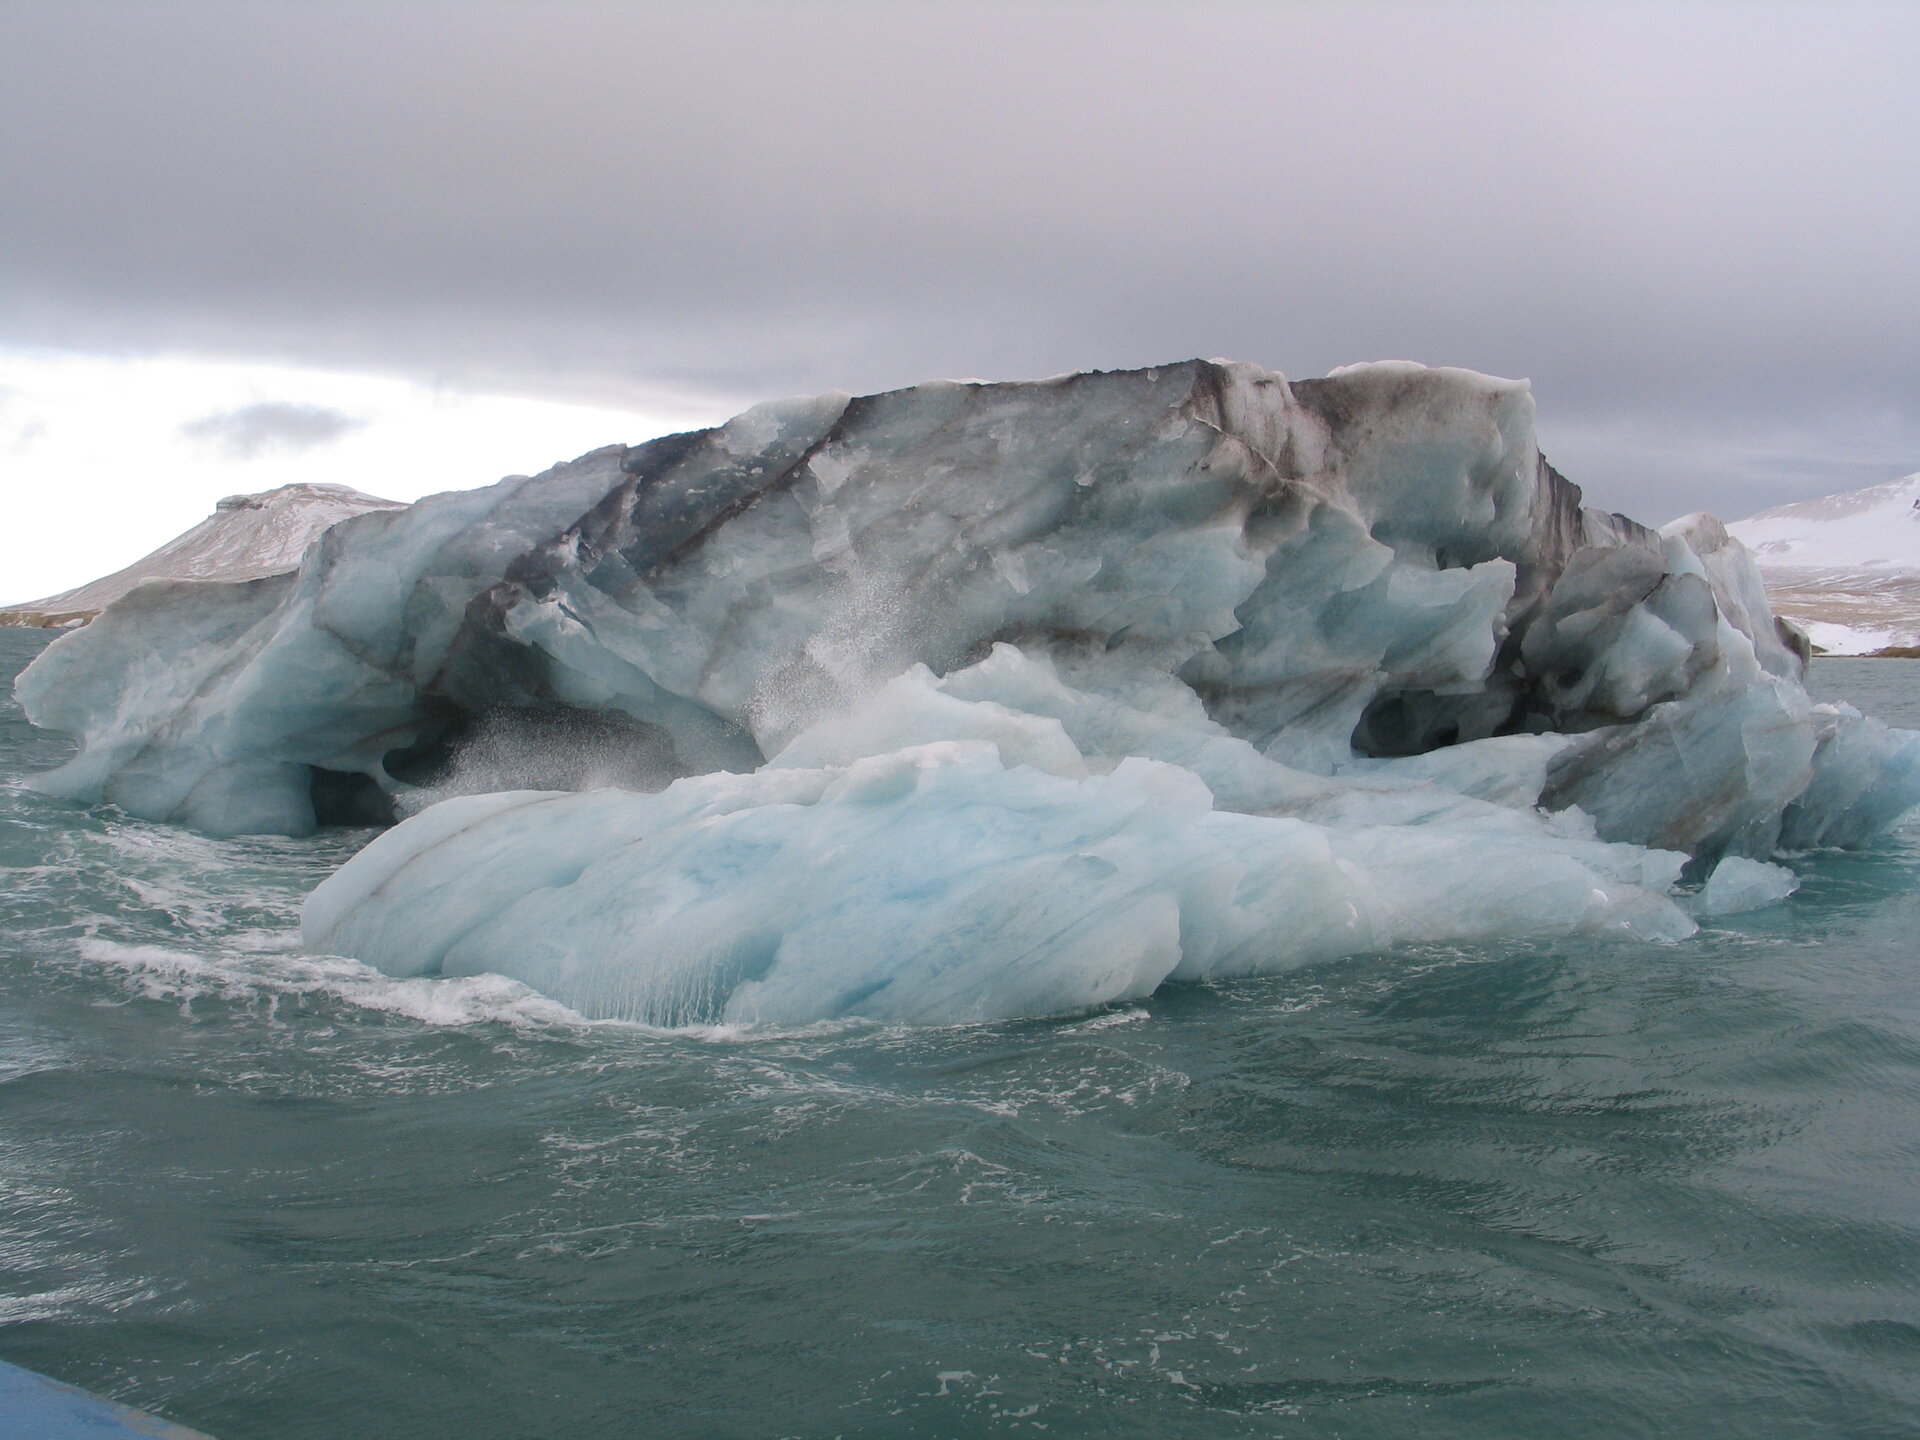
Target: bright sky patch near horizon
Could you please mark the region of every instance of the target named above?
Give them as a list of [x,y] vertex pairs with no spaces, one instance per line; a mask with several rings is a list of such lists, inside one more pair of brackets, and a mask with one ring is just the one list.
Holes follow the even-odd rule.
[[646,414],[520,396],[466,392],[401,379],[278,365],[181,357],[122,358],[0,350],[0,496],[9,522],[0,529],[0,604],[31,600],[77,586],[129,564],[204,518],[223,496],[299,482],[341,483],[382,498],[411,501],[425,494],[492,483],[508,473],[532,473],[610,442],[629,443],[726,417],[681,411]]
[[[63,585],[90,578],[170,538],[226,492],[263,489],[296,472],[390,494],[484,481],[608,441],[721,417],[763,398],[833,389],[871,392],[943,375],[1014,378],[1224,355],[1307,377],[1361,359],[1407,358],[1532,379],[1546,453],[1598,503],[1657,523],[1694,508],[1734,516],[1920,469],[1920,6],[1905,0],[1368,0],[895,0],[458,0],[10,0],[0,11],[0,338],[18,391],[60,399],[67,441],[16,442],[37,423],[14,396],[13,449],[0,448],[0,537]],[[177,377],[196,364],[229,376],[227,389],[142,380],[84,401],[60,387],[113,366]],[[632,417],[582,437],[542,403]],[[406,401],[347,396],[352,385],[412,387]],[[9,598],[46,588],[0,571]]]

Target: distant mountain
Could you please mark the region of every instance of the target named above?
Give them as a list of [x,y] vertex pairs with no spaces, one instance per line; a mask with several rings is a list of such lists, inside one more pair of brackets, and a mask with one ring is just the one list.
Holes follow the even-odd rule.
[[128,567],[80,587],[34,601],[0,608],[0,626],[64,627],[82,624],[143,581],[165,579],[247,580],[295,570],[309,544],[335,522],[371,510],[406,508],[399,503],[371,496],[343,485],[300,483],[257,494],[230,496],[220,501],[209,518]]
[[1920,646],[1920,472],[1895,481],[1766,510],[1726,527],[1755,554],[1775,609],[1802,626],[1819,649],[1836,654],[1865,654]]

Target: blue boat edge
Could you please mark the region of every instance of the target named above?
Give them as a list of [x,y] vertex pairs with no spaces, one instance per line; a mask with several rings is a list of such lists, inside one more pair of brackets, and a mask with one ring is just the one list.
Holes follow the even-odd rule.
[[19,1440],[114,1440],[118,1437],[139,1437],[150,1440],[213,1440],[202,1432],[110,1400],[12,1364],[0,1360],[0,1430]]

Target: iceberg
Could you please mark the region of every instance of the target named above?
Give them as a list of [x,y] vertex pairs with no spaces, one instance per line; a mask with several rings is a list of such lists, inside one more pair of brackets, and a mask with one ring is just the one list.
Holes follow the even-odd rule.
[[306,833],[323,824],[391,824],[308,900],[304,943],[406,975],[506,973],[585,1013],[662,1024],[801,1023],[847,1016],[920,1023],[1056,1013],[1147,994],[1165,981],[1254,974],[1399,944],[1612,931],[1666,940],[1791,888],[1777,855],[1871,838],[1920,800],[1920,737],[1807,697],[1805,637],[1772,614],[1753,560],[1715,519],[1693,515],[1658,531],[1592,508],[1539,454],[1526,383],[1403,363],[1360,365],[1297,383],[1249,364],[1198,361],[1024,383],[939,382],[861,398],[838,393],[760,406],[715,429],[601,449],[547,472],[349,518],[325,532],[290,576],[140,587],[43,653],[17,684],[30,719],[77,736],[79,754],[40,782],[50,792],[216,833]]

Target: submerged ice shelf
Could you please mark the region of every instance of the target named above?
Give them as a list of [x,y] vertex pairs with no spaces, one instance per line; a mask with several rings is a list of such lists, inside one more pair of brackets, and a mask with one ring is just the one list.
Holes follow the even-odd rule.
[[938,383],[860,399],[837,394],[759,407],[716,429],[597,451],[548,472],[353,518],[329,530],[293,576],[140,588],[45,653],[18,683],[31,718],[80,737],[80,755],[43,783],[54,792],[228,835],[402,819],[312,895],[305,943],[405,974],[508,973],[584,1013],[661,1023],[803,1021],[847,1015],[929,1022],[1055,1012],[1147,993],[1168,978],[1254,973],[1397,943],[1616,929],[1661,938],[1792,888],[1775,854],[1867,839],[1920,800],[1920,737],[1806,697],[1803,640],[1771,614],[1753,561],[1711,516],[1691,516],[1659,532],[1593,509],[1538,454],[1525,384],[1404,364],[1364,365],[1301,383],[1244,364],[1191,363],[1022,384]]
[[[389,832],[314,893],[303,922],[310,940],[405,974],[509,973],[579,1011],[659,1022],[797,1023],[850,1014],[915,1023],[1046,1014],[1149,993],[1166,979],[1249,975],[1408,941],[1606,929],[1676,939],[1693,926],[1665,895],[1686,857],[1595,840],[1589,827],[1411,786],[1324,787],[1345,824],[1219,809],[1201,771],[1282,793],[1296,776],[1214,735],[1226,755],[1191,768],[1137,756],[1096,767],[1061,722],[1036,711],[1074,705],[1051,667],[1006,646],[944,684],[918,666],[853,711],[802,733],[759,772],[684,778],[658,794],[514,792],[452,798]],[[975,697],[986,694],[1031,702],[1034,712]]]

